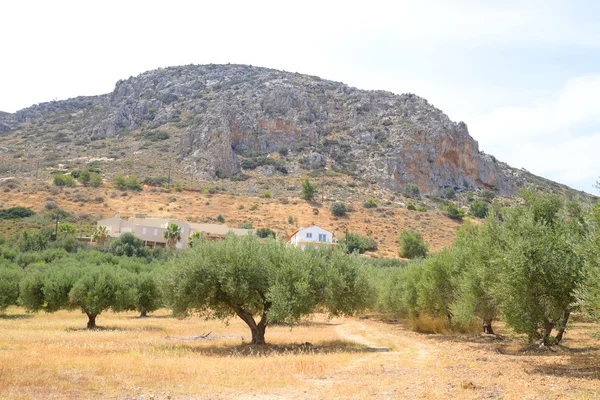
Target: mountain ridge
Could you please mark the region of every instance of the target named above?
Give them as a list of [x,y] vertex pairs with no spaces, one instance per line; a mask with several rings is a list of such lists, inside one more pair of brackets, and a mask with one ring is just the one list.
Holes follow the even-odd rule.
[[115,142],[128,141],[128,153],[146,153],[153,158],[174,160],[182,175],[209,180],[219,177],[240,177],[248,170],[256,168],[267,176],[305,173],[326,169],[361,178],[387,189],[401,192],[407,184],[416,184],[424,194],[440,194],[447,186],[459,191],[492,189],[507,197],[525,185],[553,186],[552,182],[512,167],[479,150],[477,141],[471,137],[465,122],[455,122],[425,99],[410,93],[398,95],[382,90],[363,90],[317,77],[265,68],[234,64],[221,65],[209,64],[161,68],[118,81],[113,92],[96,96],[81,96],[70,99],[37,104],[10,114],[0,112],[0,133],[22,141],[20,150],[36,157],[45,152],[59,158],[69,152],[99,156],[97,144],[104,142],[111,149]]

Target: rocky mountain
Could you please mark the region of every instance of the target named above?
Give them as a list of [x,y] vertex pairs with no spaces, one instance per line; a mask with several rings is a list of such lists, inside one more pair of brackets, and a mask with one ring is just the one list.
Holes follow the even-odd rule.
[[12,114],[0,113],[0,133],[12,147],[4,147],[5,154],[17,151],[28,154],[49,155],[70,151],[78,155],[93,154],[102,156],[107,143],[133,142],[130,152],[147,163],[168,153],[173,155],[182,171],[198,178],[239,177],[245,170],[256,169],[267,175],[303,174],[303,170],[327,169],[357,177],[391,190],[402,190],[407,183],[417,184],[422,193],[436,193],[447,187],[463,190],[492,189],[509,196],[520,186],[533,180],[543,182],[525,171],[514,169],[479,150],[477,142],[469,134],[466,124],[453,122],[444,113],[414,94],[396,95],[388,92],[359,90],[344,84],[306,75],[244,65],[190,65],[155,70],[117,82],[114,90],[107,94],[38,104]]

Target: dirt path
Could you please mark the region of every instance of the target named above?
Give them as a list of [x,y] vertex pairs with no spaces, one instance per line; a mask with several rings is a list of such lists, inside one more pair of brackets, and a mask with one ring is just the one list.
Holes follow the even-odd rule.
[[[302,394],[297,393],[292,397],[330,399],[339,398],[473,399],[556,399],[589,399],[600,398],[600,376],[588,378],[539,373],[548,367],[551,372],[553,365],[564,365],[570,361],[570,355],[553,354],[547,355],[520,353],[517,349],[523,346],[516,340],[512,351],[506,342],[483,336],[467,338],[417,334],[398,325],[372,320],[343,319],[334,329],[341,339],[367,346],[368,351],[364,352],[348,366],[326,377],[306,379],[307,387]],[[589,351],[599,361],[597,349]]]

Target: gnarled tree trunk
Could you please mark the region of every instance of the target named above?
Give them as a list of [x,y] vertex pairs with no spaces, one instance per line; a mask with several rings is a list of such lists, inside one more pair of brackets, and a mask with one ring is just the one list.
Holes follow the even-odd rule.
[[547,347],[550,343],[550,335],[555,325],[554,321],[551,321],[545,320],[544,325],[544,332],[539,346],[542,347]]
[[148,317],[147,316],[147,312],[146,310],[142,310],[140,314],[140,318]]
[[86,313],[86,314],[88,317],[87,329],[95,329],[96,327],[96,314],[92,314]]
[[569,310],[565,310],[563,314],[559,329],[557,334],[555,338],[555,343],[558,344],[560,343],[563,337],[570,315],[571,311]]
[[263,312],[261,318],[258,324],[256,322],[252,314],[238,306],[234,306],[233,308],[235,312],[250,328],[252,336],[251,344],[256,345],[262,345],[266,344],[265,339],[265,334],[266,328],[268,324],[267,319],[267,315],[268,311],[271,306],[271,302],[267,301],[265,297],[261,296],[263,299],[263,305],[264,303]]
[[486,334],[494,334],[492,327],[492,320],[490,319],[484,319],[483,322],[483,332]]

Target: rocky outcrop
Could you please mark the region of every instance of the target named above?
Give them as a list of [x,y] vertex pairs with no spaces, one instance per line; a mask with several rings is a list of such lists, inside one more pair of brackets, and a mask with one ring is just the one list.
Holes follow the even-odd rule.
[[[296,171],[298,165],[312,169],[327,166],[363,177],[386,188],[400,190],[408,183],[416,183],[424,193],[434,193],[445,187],[460,189],[495,188],[502,194],[510,195],[518,184],[519,174],[506,165],[479,151],[477,142],[470,136],[465,122],[455,123],[424,99],[412,94],[396,95],[388,92],[359,90],[343,84],[305,75],[243,65],[192,65],[155,70],[117,82],[114,91],[106,95],[43,103],[8,115],[0,116],[0,131],[17,130],[24,124],[64,124],[72,136],[79,138],[115,138],[133,131],[149,132],[168,131],[182,166],[204,178],[236,174],[241,171],[243,158],[262,156],[277,152],[284,154],[289,171]],[[274,168],[267,168],[271,175]]]

